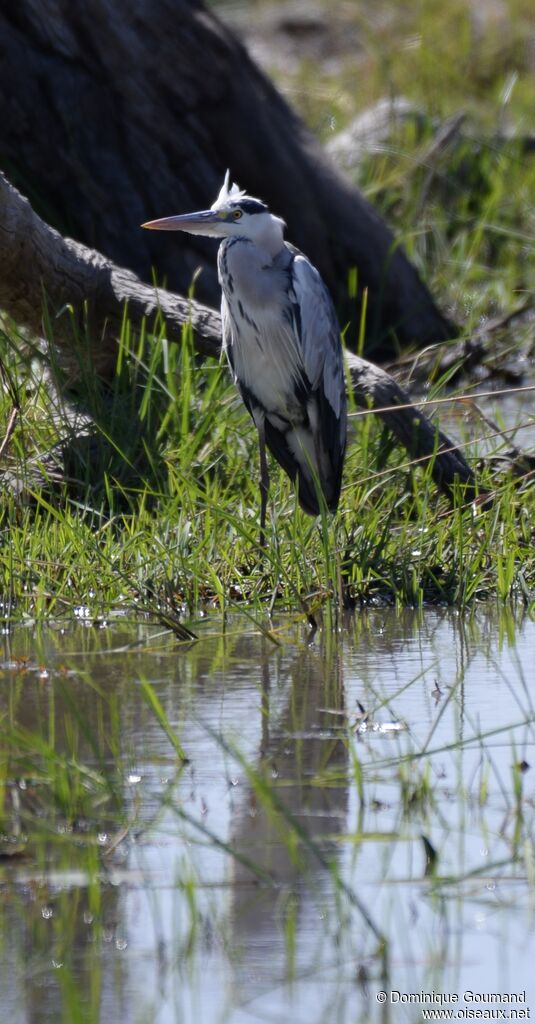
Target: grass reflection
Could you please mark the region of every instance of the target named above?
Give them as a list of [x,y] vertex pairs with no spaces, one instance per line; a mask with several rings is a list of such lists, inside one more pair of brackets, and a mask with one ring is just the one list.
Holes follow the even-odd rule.
[[535,724],[527,676],[534,624],[494,610],[482,609],[464,621],[447,610],[421,614],[380,609],[348,617],[339,635],[320,631],[313,642],[296,622],[275,623],[281,644],[229,620],[224,636],[206,631],[201,642],[185,650],[145,626],[114,632],[80,627],[67,635],[45,629],[36,637],[22,629],[6,642],[0,700],[1,755],[0,910],[2,945],[0,992],[4,1007],[16,1007],[23,1021],[149,1021],[238,1020],[244,1006],[290,1016],[303,1004],[313,1021],[388,1021],[390,1010],[373,1004],[374,991],[407,984],[450,986],[463,978],[463,961],[496,957],[492,921],[509,928],[514,916],[528,956],[531,941],[521,913],[533,894],[534,799],[530,773]]

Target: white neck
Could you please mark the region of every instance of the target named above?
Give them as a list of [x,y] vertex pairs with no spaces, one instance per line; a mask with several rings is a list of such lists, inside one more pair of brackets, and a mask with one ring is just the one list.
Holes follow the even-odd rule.
[[259,218],[258,229],[253,240],[258,247],[265,250],[272,259],[282,250],[283,242],[284,222],[279,218],[272,215]]

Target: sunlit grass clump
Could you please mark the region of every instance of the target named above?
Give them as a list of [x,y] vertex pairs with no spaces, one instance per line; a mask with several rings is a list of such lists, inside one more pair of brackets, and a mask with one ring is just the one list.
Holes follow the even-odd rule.
[[[461,489],[452,504],[439,494],[430,471],[396,446],[375,415],[352,407],[340,512],[314,520],[301,513],[288,478],[273,464],[266,550],[260,551],[257,437],[223,362],[199,358],[187,330],[180,345],[167,344],[164,328],[135,339],[125,321],[114,380],[104,388],[86,369],[81,338],[79,384],[67,391],[52,346],[44,359],[8,321],[2,322],[0,421],[0,626],[4,629],[0,726],[0,855],[4,970],[38,1001],[41,1019],[100,1024],[113,985],[125,1007],[132,977],[144,987],[135,1021],[156,1020],[161,993],[210,987],[220,952],[239,980],[260,975],[256,934],[282,937],[280,975],[276,945],[259,947],[270,969],[266,991],[322,977],[336,1018],[333,965],[348,988],[347,1019],[369,1021],[374,990],[458,988],[462,962],[473,972],[494,935],[502,958],[505,934],[528,943],[534,883],[534,794],[530,770],[533,722],[524,609],[533,612],[535,588],[535,505],[529,432],[512,428],[499,407],[478,406],[477,390],[530,385],[532,321],[503,323],[484,359],[454,355],[448,368],[425,355],[406,355],[393,372],[428,400],[427,411],[461,445],[487,501],[467,503]],[[533,225],[535,161],[516,140],[506,145],[497,137],[510,114],[531,116],[533,88],[525,56],[529,5],[518,0],[511,34],[485,27],[478,42],[465,0],[442,6],[427,0],[415,8],[383,6],[345,5],[344,17],[361,18],[363,65],[343,61],[337,68],[338,126],[383,95],[404,94],[427,106],[419,128],[405,124],[382,154],[369,154],[354,177],[390,222],[442,307],[462,326],[467,340],[488,320],[527,305],[535,288]],[[315,61],[300,72],[309,122],[328,125],[333,105]],[[434,149],[438,124],[466,104],[470,120]],[[464,610],[390,614],[385,607],[421,609],[431,605]],[[518,397],[517,427],[533,426],[531,410]],[[316,949],[314,969],[303,972],[303,947]],[[205,869],[207,851],[222,857],[213,874]],[[184,642],[195,632],[201,641],[177,648],[171,629]],[[140,947],[148,925],[154,926],[154,946]],[[307,620],[325,625],[312,644]],[[348,342],[360,336],[358,322],[344,331]],[[159,981],[149,993],[143,964]],[[278,931],[261,931],[274,914]]]
[[[415,465],[385,434],[376,416],[352,416],[340,511],[313,521],[298,509],[293,487],[273,464],[266,553],[259,551],[259,477],[254,429],[237,396],[225,363],[196,356],[188,330],[180,346],[167,343],[164,328],[136,339],[125,320],[113,385],[105,389],[90,375],[79,338],[81,375],[70,407],[54,381],[61,368],[50,368],[7,321],[3,323],[1,346],[4,374],[0,418],[6,438],[0,449],[3,495],[0,513],[0,594],[5,619],[77,616],[88,620],[139,609],[172,624],[214,608],[222,613],[237,605],[262,613],[278,605],[309,617],[322,607],[335,617],[340,607],[379,602],[418,606],[428,602],[462,606],[483,598],[532,604],[534,587],[532,462],[521,460],[530,435],[513,429],[494,408],[491,423],[471,404],[433,407],[433,414],[460,443],[490,501],[467,507],[461,491],[453,509],[438,493],[428,466]],[[353,179],[386,218],[441,306],[459,327],[466,346],[435,365],[429,355],[405,356],[397,370],[402,383],[411,382],[428,398],[475,392],[479,386],[513,388],[530,384],[533,350],[531,318],[513,319],[519,308],[527,312],[535,287],[534,235],[535,165],[528,129],[535,72],[528,45],[534,17],[522,1],[478,16],[465,0],[442,9],[430,0],[399,12],[387,3],[378,6],[389,17],[370,17],[358,5],[334,10],[334,25],[347,25],[347,46],[340,44],[339,62],[301,60],[297,71],[274,71],[296,106],[324,141],[381,98],[405,96],[416,111],[354,166]],[[349,345],[366,342],[365,322],[341,324]],[[487,323],[493,323],[492,344],[480,345]],[[346,284],[350,295],[355,291],[355,273]],[[54,355],[52,321],[48,356]],[[486,457],[508,454],[502,462]]]
[[[3,393],[2,421],[7,423],[15,402],[21,404],[3,459],[7,484],[2,506],[0,564],[4,619],[69,616],[95,620],[117,612],[140,610],[170,623],[214,609],[224,612],[237,605],[264,612],[277,605],[311,617],[322,605],[331,613],[344,606],[379,602],[416,605],[439,602],[459,605],[492,596],[529,602],[533,578],[531,494],[507,474],[497,478],[481,465],[481,487],[493,494],[486,510],[477,505],[466,507],[461,491],[453,509],[438,494],[428,467],[412,466],[406,454],[393,446],[373,416],[353,415],[339,514],[311,519],[299,510],[291,483],[274,465],[266,553],[259,549],[257,452],[250,421],[238,399],[225,364],[196,357],[187,331],[181,347],[169,345],[162,333],[133,341],[125,329],[114,384],[106,390],[93,381],[79,389],[88,424],[82,431],[53,385],[53,375],[6,327],[5,372],[12,386]],[[478,454],[477,440],[466,451],[475,462]]]

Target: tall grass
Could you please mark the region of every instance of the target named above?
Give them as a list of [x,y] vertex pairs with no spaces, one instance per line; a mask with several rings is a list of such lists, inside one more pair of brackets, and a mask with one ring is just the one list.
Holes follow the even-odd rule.
[[[298,509],[293,487],[274,466],[266,554],[259,549],[257,455],[254,431],[222,363],[198,360],[186,330],[182,346],[169,345],[163,333],[134,340],[125,323],[114,386],[107,393],[95,380],[82,393],[90,396],[90,432],[78,437],[59,398],[55,401],[49,372],[26,352],[14,349],[12,334],[4,356],[8,375],[17,380],[21,407],[3,459],[9,480],[0,514],[0,582],[5,620],[69,616],[106,617],[118,610],[138,610],[160,618],[180,633],[179,619],[245,604],[258,614],[277,602],[310,617],[323,607],[329,617],[335,605],[379,601],[416,605],[438,601],[462,605],[493,594],[503,600],[531,601],[534,568],[531,529],[532,494],[506,473],[499,478],[482,469],[483,484],[495,494],[488,511],[450,507],[438,498],[428,467],[413,466],[389,444],[374,417],[358,417],[352,422],[339,514],[312,520]],[[13,405],[6,389],[0,415],[6,423]],[[468,443],[468,455],[476,461],[479,447],[476,438]],[[481,433],[481,424],[468,424],[468,433]]]
[[[488,510],[449,509],[438,497],[427,468],[414,465],[388,441],[375,417],[358,417],[352,423],[339,515],[312,521],[298,510],[293,488],[278,467],[273,467],[266,555],[258,549],[259,488],[255,431],[235,393],[225,364],[195,356],[189,329],[179,345],[168,344],[162,322],[136,338],[125,315],[112,387],[103,388],[90,372],[83,338],[78,338],[81,380],[70,405],[54,382],[62,367],[46,370],[38,352],[4,319],[0,341],[4,385],[0,403],[0,422],[9,433],[0,455],[5,492],[0,513],[0,591],[5,619],[72,616],[78,609],[92,618],[130,609],[161,617],[183,640],[188,638],[179,620],[245,604],[257,617],[278,602],[309,618],[323,608],[334,624],[339,605],[375,601],[416,605],[438,601],[462,606],[485,597],[533,602],[533,499],[529,465],[524,467],[526,484],[477,463],[488,451],[505,452],[511,438],[524,445],[525,432],[498,434],[467,404],[450,415],[446,406],[435,407],[436,418],[445,416],[495,500]],[[433,0],[401,10],[384,3],[389,19],[369,19],[357,6],[336,10],[336,17],[363,46],[342,48],[335,80],[329,65],[302,63],[297,72],[277,70],[282,82],[314,128],[323,128],[325,136],[382,95],[404,93],[420,107],[420,116],[396,127],[380,152],[373,151],[355,168],[355,180],[388,219],[440,303],[470,333],[488,318],[511,312],[535,290],[534,238],[535,162],[520,139],[530,110],[533,76],[525,44],[533,12],[517,0],[509,12],[476,24],[471,6],[462,0],[440,12]],[[533,351],[530,322],[514,324],[496,332],[497,350],[476,370],[478,382],[502,370],[501,385],[524,383]],[[453,378],[461,391],[474,389],[469,373],[459,383],[459,361],[425,382],[427,398],[451,394]],[[469,115],[443,145],[436,145],[436,126],[461,108]],[[365,342],[365,307],[360,322],[342,326],[361,351]],[[507,142],[499,135],[513,123],[519,136]],[[346,282],[350,296],[356,294],[356,271]],[[46,328],[53,356],[53,321]]]

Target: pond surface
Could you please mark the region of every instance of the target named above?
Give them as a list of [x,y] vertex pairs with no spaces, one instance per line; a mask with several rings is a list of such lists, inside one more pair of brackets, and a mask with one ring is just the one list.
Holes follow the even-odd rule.
[[[366,610],[347,619],[337,635],[319,631],[311,644],[302,626],[286,619],[275,623],[276,644],[245,619],[230,620],[225,635],[207,621],[199,643],[184,648],[152,626],[126,625],[18,630],[5,640],[0,682],[6,839],[12,855],[0,859],[1,919],[0,1002],[3,1020],[16,1024],[92,1021],[104,1024],[252,1024],[256,1022],[418,1022],[438,992],[459,998],[453,1010],[535,1009],[534,703],[535,622],[481,605],[466,619],[447,609],[397,613],[389,609]],[[46,764],[51,752],[69,761],[68,778],[81,777],[83,816],[67,816],[62,772]],[[526,993],[508,1004],[487,1001],[485,993]],[[170,729],[190,760],[181,765]]]

